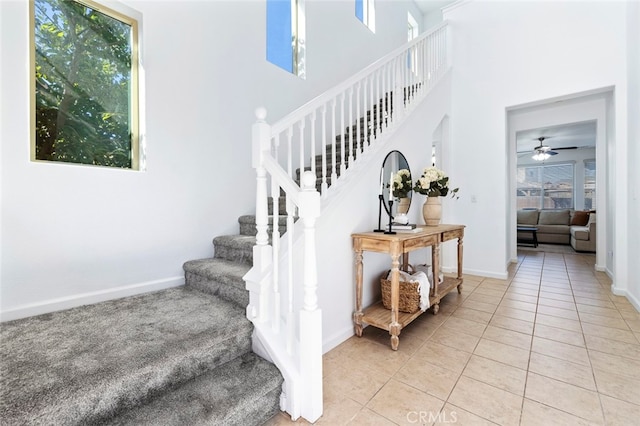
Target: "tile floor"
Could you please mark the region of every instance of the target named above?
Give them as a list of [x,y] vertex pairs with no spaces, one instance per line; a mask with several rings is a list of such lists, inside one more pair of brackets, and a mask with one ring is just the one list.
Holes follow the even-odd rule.
[[[603,273],[593,271],[595,256],[521,251],[506,281],[466,275],[462,296],[453,291],[443,299],[439,313],[434,316],[429,310],[401,331],[399,351],[390,350],[388,332],[367,326],[362,338],[352,337],[324,355],[324,414],[315,424],[390,425],[547,425],[625,425],[640,424],[640,313],[623,297],[614,296],[610,291],[610,279]],[[288,415],[280,413],[267,422],[268,426],[292,424]],[[307,424],[302,418],[294,423]]]

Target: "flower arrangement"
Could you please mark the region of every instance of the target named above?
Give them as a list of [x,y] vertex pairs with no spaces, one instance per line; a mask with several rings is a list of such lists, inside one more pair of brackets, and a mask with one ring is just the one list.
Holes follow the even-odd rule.
[[449,179],[442,170],[432,166],[425,168],[420,178],[416,182],[413,188],[413,190],[421,194],[431,197],[446,196],[451,193],[452,198],[459,198],[457,195],[459,188],[449,190]]
[[393,177],[392,186],[393,184],[393,196],[396,198],[406,198],[409,192],[412,191],[412,180],[410,171],[407,169],[400,169]]

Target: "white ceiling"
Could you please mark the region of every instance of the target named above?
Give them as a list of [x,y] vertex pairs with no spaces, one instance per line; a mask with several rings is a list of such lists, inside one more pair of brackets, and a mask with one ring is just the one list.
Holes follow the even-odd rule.
[[596,120],[541,128],[521,131],[516,133],[517,152],[533,151],[534,148],[540,144],[538,138],[545,137],[544,144],[553,148],[562,148],[575,146],[579,148],[586,147],[595,147],[596,141]]
[[436,0],[413,0],[422,12],[424,16],[425,15],[446,6],[452,3],[457,0],[440,1]]

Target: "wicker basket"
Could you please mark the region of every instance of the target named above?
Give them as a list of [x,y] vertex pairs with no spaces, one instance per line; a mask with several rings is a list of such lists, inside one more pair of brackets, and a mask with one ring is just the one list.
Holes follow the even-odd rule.
[[[408,282],[400,280],[399,283],[399,299],[398,308],[400,312],[413,313],[417,311],[420,307],[420,296],[418,288],[420,283],[416,282]],[[381,288],[383,305],[387,309],[391,309],[391,281],[387,279],[390,271],[386,271],[381,277]]]

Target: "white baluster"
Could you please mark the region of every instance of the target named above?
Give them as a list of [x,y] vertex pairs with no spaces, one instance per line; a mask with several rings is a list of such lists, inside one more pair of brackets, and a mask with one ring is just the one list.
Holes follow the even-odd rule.
[[287,334],[286,349],[288,354],[292,355],[294,351],[294,345],[295,337],[294,333],[295,327],[295,321],[293,301],[294,291],[293,266],[294,260],[293,256],[294,252],[293,248],[294,240],[294,225],[295,205],[289,200],[287,200],[286,208],[287,212],[287,221],[286,230],[288,248],[287,255],[287,289],[288,295],[287,318]]
[[331,182],[332,186],[336,181],[337,179],[336,166],[336,145],[337,141],[336,128],[336,119],[337,121],[336,112],[336,98],[332,98],[332,138],[331,142],[332,146],[332,163],[331,171],[332,169],[331,178]]
[[348,118],[349,125],[349,130],[350,130],[348,134],[349,138],[349,161],[348,163],[349,167],[353,167],[354,156],[353,158],[354,146],[354,138],[353,117],[353,87],[349,87],[349,120]]
[[292,154],[292,146],[293,130],[293,126],[289,126],[287,130],[287,172],[289,176],[293,179],[293,175]]
[[328,188],[327,179],[327,169],[326,146],[327,142],[326,129],[326,114],[327,106],[325,102],[322,107],[322,141],[321,145],[322,161],[322,178],[321,191],[324,196]]
[[345,103],[345,94],[343,91],[340,98],[341,106],[340,118],[341,128],[342,133],[340,139],[340,167],[341,175],[343,175],[346,169],[346,163],[345,165],[346,159],[345,138],[346,134],[345,119],[345,113],[344,109]]
[[317,176],[316,167],[316,156],[315,152],[316,146],[316,125],[317,111],[315,109],[311,115],[311,137],[310,158],[310,162],[311,170],[315,176]]
[[305,140],[304,135],[305,124],[306,116],[299,123],[299,165],[300,173],[299,177],[301,178],[303,173],[305,169],[304,154],[305,149],[304,148],[304,144]]
[[357,119],[356,126],[356,146],[359,147],[358,152],[360,153],[364,151],[364,143],[361,137],[362,130],[362,126],[361,119],[362,119],[361,112],[361,81],[357,82],[356,103],[356,115]]

